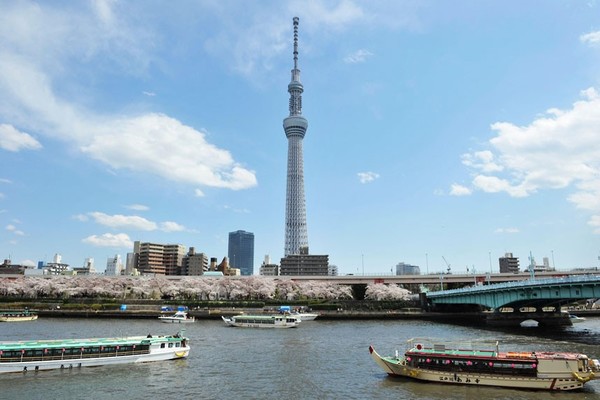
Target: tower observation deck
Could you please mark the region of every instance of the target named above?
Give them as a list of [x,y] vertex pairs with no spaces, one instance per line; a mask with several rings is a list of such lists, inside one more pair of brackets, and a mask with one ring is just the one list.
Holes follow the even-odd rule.
[[291,71],[291,81],[288,85],[288,91],[290,95],[289,104],[289,116],[284,119],[283,126],[288,142],[287,186],[286,191],[285,247],[284,252],[285,256],[297,254],[308,251],[308,241],[303,169],[303,140],[309,123],[302,115],[302,100],[303,86],[300,80],[300,71],[298,67],[298,30],[299,18],[294,16],[293,21],[294,37],[293,52],[294,67]]

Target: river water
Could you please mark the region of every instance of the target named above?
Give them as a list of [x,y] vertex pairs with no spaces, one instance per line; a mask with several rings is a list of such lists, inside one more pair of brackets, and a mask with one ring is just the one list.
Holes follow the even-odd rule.
[[163,335],[176,333],[177,327],[186,327],[185,335],[191,339],[192,350],[188,359],[133,365],[47,371],[0,375],[0,399],[261,399],[540,399],[600,399],[600,380],[588,382],[582,392],[552,393],[469,386],[455,386],[387,377],[369,356],[368,347],[372,343],[380,354],[392,354],[396,349],[403,350],[406,340],[412,337],[431,337],[452,340],[500,340],[503,351],[537,350],[581,352],[595,358],[600,357],[600,318],[589,318],[583,322],[556,332],[546,332],[537,328],[522,328],[510,330],[497,330],[459,326],[416,320],[376,321],[318,321],[305,322],[295,329],[248,329],[228,327],[221,321],[203,320],[184,325],[165,324],[156,320],[40,318],[36,322],[0,323],[0,340],[51,339],[85,337],[110,337],[128,335]]

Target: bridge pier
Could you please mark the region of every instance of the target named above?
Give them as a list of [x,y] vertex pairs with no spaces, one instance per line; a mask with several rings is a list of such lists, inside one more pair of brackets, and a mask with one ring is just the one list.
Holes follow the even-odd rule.
[[560,312],[546,312],[537,310],[534,312],[524,312],[517,310],[510,312],[503,312],[495,311],[486,316],[486,323],[491,326],[519,326],[523,321],[530,320],[538,321],[538,327],[548,327],[569,326],[573,324],[568,314]]

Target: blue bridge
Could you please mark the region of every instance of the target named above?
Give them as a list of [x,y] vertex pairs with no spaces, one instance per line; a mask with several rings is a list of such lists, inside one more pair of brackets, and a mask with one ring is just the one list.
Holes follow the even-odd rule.
[[532,279],[525,281],[511,282],[427,293],[427,300],[434,308],[445,309],[460,308],[460,306],[473,305],[483,306],[491,310],[486,316],[487,323],[491,325],[516,325],[526,320],[536,320],[540,326],[559,325],[568,325],[572,323],[567,313],[561,312],[562,306],[584,299],[600,299],[600,275],[588,275],[586,276],[571,276],[548,279]]

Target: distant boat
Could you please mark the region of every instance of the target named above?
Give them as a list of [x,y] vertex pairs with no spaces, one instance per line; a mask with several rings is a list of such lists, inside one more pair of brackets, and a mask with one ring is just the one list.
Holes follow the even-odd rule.
[[587,319],[582,317],[581,317],[571,314],[569,314],[569,317],[572,323],[578,323],[583,322]]
[[38,316],[37,313],[31,312],[28,309],[23,311],[6,311],[0,312],[0,322],[13,322],[30,321],[37,320]]
[[174,314],[169,316],[162,316],[158,317],[162,322],[167,323],[191,323],[195,322],[195,317],[191,316],[189,316],[187,312],[183,311],[178,311]]
[[229,326],[257,328],[291,328],[296,327],[300,324],[301,320],[298,316],[287,314],[280,315],[238,315],[227,318],[227,317],[222,316],[223,321]]
[[485,386],[494,386],[524,389],[573,390],[582,388],[584,384],[590,380],[600,378],[600,362],[579,353],[553,352],[499,352],[497,341],[484,347],[481,343],[470,346],[465,343],[433,342],[428,339],[410,339],[408,343],[408,350],[402,355],[380,356],[371,345],[369,350],[373,359],[388,375],[406,377],[418,380],[440,383]]
[[92,366],[97,366],[177,359],[187,357],[190,350],[188,339],[179,334],[164,336],[142,336],[115,338],[74,339],[52,340],[35,340],[4,342],[0,342],[0,373],[21,372],[56,369],[67,369]]
[[311,321],[316,319],[319,315],[320,314],[311,313],[307,313],[300,312],[296,313],[291,313],[291,315],[295,316],[300,317],[301,321]]

